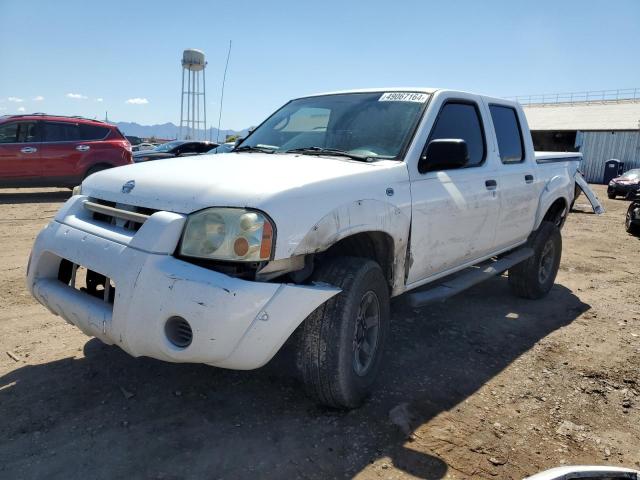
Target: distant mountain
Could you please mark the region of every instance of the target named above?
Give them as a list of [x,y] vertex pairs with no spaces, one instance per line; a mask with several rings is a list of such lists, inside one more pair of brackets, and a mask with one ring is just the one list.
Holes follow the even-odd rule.
[[[138,136],[136,137],[147,138],[154,137],[164,139],[174,139],[178,138],[180,127],[170,122],[162,124],[148,125],[143,125],[133,122],[116,122],[114,123],[125,135]],[[245,136],[249,129],[245,129],[240,131],[228,130],[221,130],[218,138],[218,130],[214,127],[206,131],[206,138],[215,141],[219,138],[222,143],[227,135],[236,135]]]

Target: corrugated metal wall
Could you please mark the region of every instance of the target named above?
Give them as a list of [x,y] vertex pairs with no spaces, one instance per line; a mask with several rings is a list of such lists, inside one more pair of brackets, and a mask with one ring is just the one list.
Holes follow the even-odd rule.
[[625,171],[632,168],[640,168],[640,131],[623,131],[609,132],[592,131],[590,132],[582,132],[582,144],[579,151],[583,153],[584,160],[582,167],[587,181],[593,183],[602,183],[604,171],[604,165],[607,160],[612,159],[617,159],[625,163]]

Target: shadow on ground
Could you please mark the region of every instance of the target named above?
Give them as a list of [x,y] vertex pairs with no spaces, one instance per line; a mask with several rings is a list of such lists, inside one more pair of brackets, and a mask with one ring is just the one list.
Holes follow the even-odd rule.
[[312,479],[349,478],[379,458],[389,456],[395,466],[420,478],[438,479],[444,477],[449,467],[440,459],[405,447],[406,437],[387,419],[390,408],[407,401],[415,415],[413,429],[466,399],[541,339],[571,321],[590,308],[564,287],[557,284],[545,300],[527,301],[510,296],[505,277],[493,279],[445,303],[415,311],[396,301],[384,369],[375,395],[360,410],[341,412],[319,408],[305,397],[299,385],[286,371],[281,358],[259,371],[237,372],[196,365],[175,365],[147,359],[133,359],[120,350],[91,339],[84,347],[85,359],[68,358],[45,364],[21,367],[0,378],[0,478],[308,478]]
[[42,191],[27,190],[23,191],[18,191],[4,192],[0,191],[0,205],[7,204],[28,204],[65,202],[72,194],[71,190],[49,191]]

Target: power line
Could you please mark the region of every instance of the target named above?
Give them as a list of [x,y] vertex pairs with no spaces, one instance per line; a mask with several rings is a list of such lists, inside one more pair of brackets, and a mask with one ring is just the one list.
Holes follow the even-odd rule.
[[228,53],[225,66],[222,85],[220,101],[219,118],[217,132],[216,143],[219,143],[220,130],[223,104],[224,92],[226,78],[227,72],[230,56],[232,44],[232,42],[230,39],[229,44]]

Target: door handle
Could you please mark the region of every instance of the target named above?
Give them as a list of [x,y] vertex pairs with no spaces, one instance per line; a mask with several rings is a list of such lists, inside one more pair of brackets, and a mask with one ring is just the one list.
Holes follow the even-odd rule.
[[21,150],[22,153],[27,153],[27,154],[31,153],[35,153],[37,152],[37,148],[33,147],[23,147]]
[[490,179],[485,181],[485,185],[488,190],[495,190],[497,187],[497,181],[493,179]]
[[532,183],[534,180],[534,176],[529,174],[525,175],[525,182],[528,183]]
[[90,146],[86,145],[78,145],[77,147],[76,145],[76,150],[83,152],[86,151],[90,150]]

